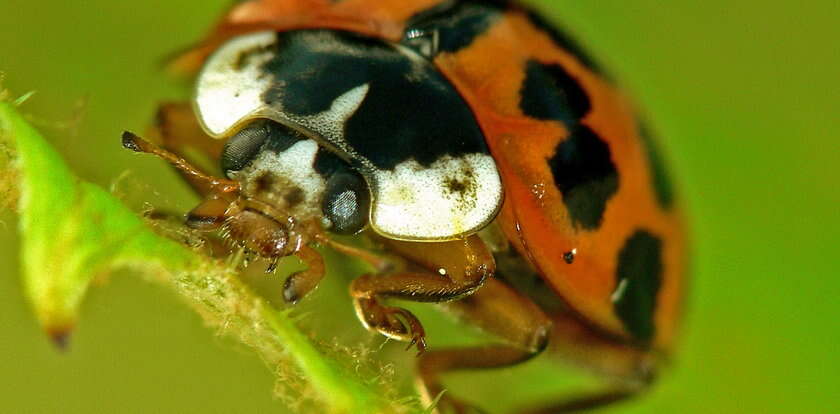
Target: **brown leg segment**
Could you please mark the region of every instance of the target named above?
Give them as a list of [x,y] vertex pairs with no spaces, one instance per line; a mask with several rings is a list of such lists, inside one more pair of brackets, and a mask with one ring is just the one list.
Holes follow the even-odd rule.
[[307,266],[307,269],[293,274],[288,277],[284,284],[284,299],[289,303],[296,303],[316,288],[325,275],[325,267],[323,258],[320,253],[308,246],[304,245],[300,249],[295,255]]
[[357,314],[365,327],[391,338],[416,344],[421,354],[425,348],[424,332],[420,323],[411,313],[404,309],[382,305],[379,300],[386,298],[393,298],[424,302],[442,302],[454,300],[471,294],[476,291],[495,270],[494,259],[477,235],[464,240],[435,243],[418,243],[384,240],[389,249],[424,269],[419,271],[397,273],[382,275],[363,275],[352,283],[350,289],[355,302]]
[[580,412],[604,407],[630,399],[645,391],[655,381],[657,367],[661,362],[662,356],[653,351],[599,334],[578,320],[576,316],[566,313],[552,316],[554,327],[551,337],[549,352],[552,356],[579,366],[604,378],[607,382],[602,391],[574,394],[564,399],[521,411],[520,414],[551,414]]
[[191,228],[202,231],[215,231],[222,227],[227,217],[227,210],[231,203],[227,200],[213,196],[210,197],[191,210],[187,215],[185,224]]
[[626,400],[636,395],[638,391],[630,390],[625,390],[617,387],[616,389],[607,391],[573,397],[568,400],[554,405],[550,405],[530,410],[521,411],[519,414],[555,414],[584,412],[605,407],[612,404]]
[[317,241],[328,246],[339,253],[356,258],[367,263],[374,268],[377,275],[391,271],[395,268],[395,263],[388,258],[361,248],[342,243],[328,237],[320,235],[316,235]]
[[[446,307],[460,318],[471,322],[483,330],[495,335],[502,340],[504,344],[476,347],[446,349],[427,353],[421,356],[418,362],[418,369],[424,396],[428,402],[433,401],[444,389],[440,375],[454,371],[498,368],[513,365],[526,361],[540,353],[547,345],[552,325],[551,320],[531,301],[500,281],[491,278],[478,292],[461,300],[447,304]],[[438,411],[442,413],[453,411],[459,413],[470,412],[475,409],[460,401],[450,393],[446,393],[440,401]]]
[[[577,320],[574,315],[548,316],[530,299],[499,280],[491,279],[475,294],[444,305],[452,313],[500,339],[502,344],[476,347],[447,349],[429,352],[419,357],[418,367],[422,391],[427,402],[431,402],[445,389],[441,380],[442,375],[455,371],[500,368],[524,362],[546,349],[554,356],[589,369],[612,381],[602,392],[573,395],[567,399],[521,412],[531,414],[550,414],[577,412],[601,407],[627,399],[639,393],[652,382],[655,363],[650,353],[599,335]],[[458,400],[450,391],[443,395],[438,406],[438,413],[458,413],[477,412],[478,410]]]

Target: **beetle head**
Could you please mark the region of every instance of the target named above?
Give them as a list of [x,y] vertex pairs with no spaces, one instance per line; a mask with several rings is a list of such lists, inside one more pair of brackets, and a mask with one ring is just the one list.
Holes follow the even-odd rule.
[[[228,178],[238,181],[240,186],[240,196],[248,200],[248,204],[271,217],[283,216],[298,222],[317,222],[330,231],[341,234],[353,234],[362,230],[367,224],[370,205],[370,192],[364,179],[350,165],[316,142],[293,130],[270,120],[255,120],[232,136],[225,145],[221,159],[221,168]],[[279,219],[283,223],[289,219]]]

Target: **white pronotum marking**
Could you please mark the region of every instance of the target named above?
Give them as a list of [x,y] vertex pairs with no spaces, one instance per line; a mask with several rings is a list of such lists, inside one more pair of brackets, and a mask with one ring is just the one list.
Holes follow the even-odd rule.
[[[372,207],[371,225],[377,232],[395,239],[429,241],[453,239],[480,230],[494,218],[502,202],[502,191],[501,182],[492,157],[485,154],[471,154],[456,158],[447,156],[424,168],[414,160],[401,163],[392,171],[378,170],[374,172],[374,193],[376,200]],[[461,194],[451,192],[452,180],[456,180],[468,190]]]
[[260,116],[259,111],[265,107],[262,97],[263,93],[272,87],[273,80],[263,72],[262,65],[274,56],[273,45],[276,41],[275,32],[260,32],[237,37],[221,46],[207,61],[198,77],[195,98],[196,111],[200,122],[212,137],[223,138],[245,120]]

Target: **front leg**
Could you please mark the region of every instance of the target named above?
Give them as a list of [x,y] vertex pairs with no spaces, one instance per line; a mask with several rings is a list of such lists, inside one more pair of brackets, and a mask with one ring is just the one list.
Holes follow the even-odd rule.
[[[326,272],[324,261],[322,255],[311,247],[304,245],[295,254],[307,267],[307,269],[290,275],[285,281],[283,291],[285,301],[292,304],[296,303],[315,289],[323,278]],[[271,267],[266,271],[273,271],[276,266],[276,260]]]
[[355,280],[350,287],[358,316],[366,328],[380,333],[390,338],[408,342],[417,346],[419,352],[423,352],[425,348],[424,332],[421,323],[408,310],[383,305],[380,301],[386,298],[394,298],[422,302],[447,302],[472,294],[496,271],[494,259],[482,241],[476,235],[463,240],[435,243],[417,243],[388,240],[384,241],[389,249],[423,269],[411,272],[401,272],[383,275],[364,275]]

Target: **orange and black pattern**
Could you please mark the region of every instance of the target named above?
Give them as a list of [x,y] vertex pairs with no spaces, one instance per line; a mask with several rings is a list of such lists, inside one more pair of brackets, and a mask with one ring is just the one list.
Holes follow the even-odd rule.
[[339,30],[408,47],[429,59],[462,96],[475,116],[502,176],[506,201],[497,221],[511,242],[574,311],[603,332],[643,346],[666,348],[673,342],[679,317],[686,261],[683,231],[677,202],[652,138],[640,123],[632,107],[603,72],[572,40],[529,10],[506,1],[478,0],[255,0],[238,3],[202,44],[175,63],[182,69],[193,70],[223,41],[237,34],[257,30],[286,31],[317,28]]

